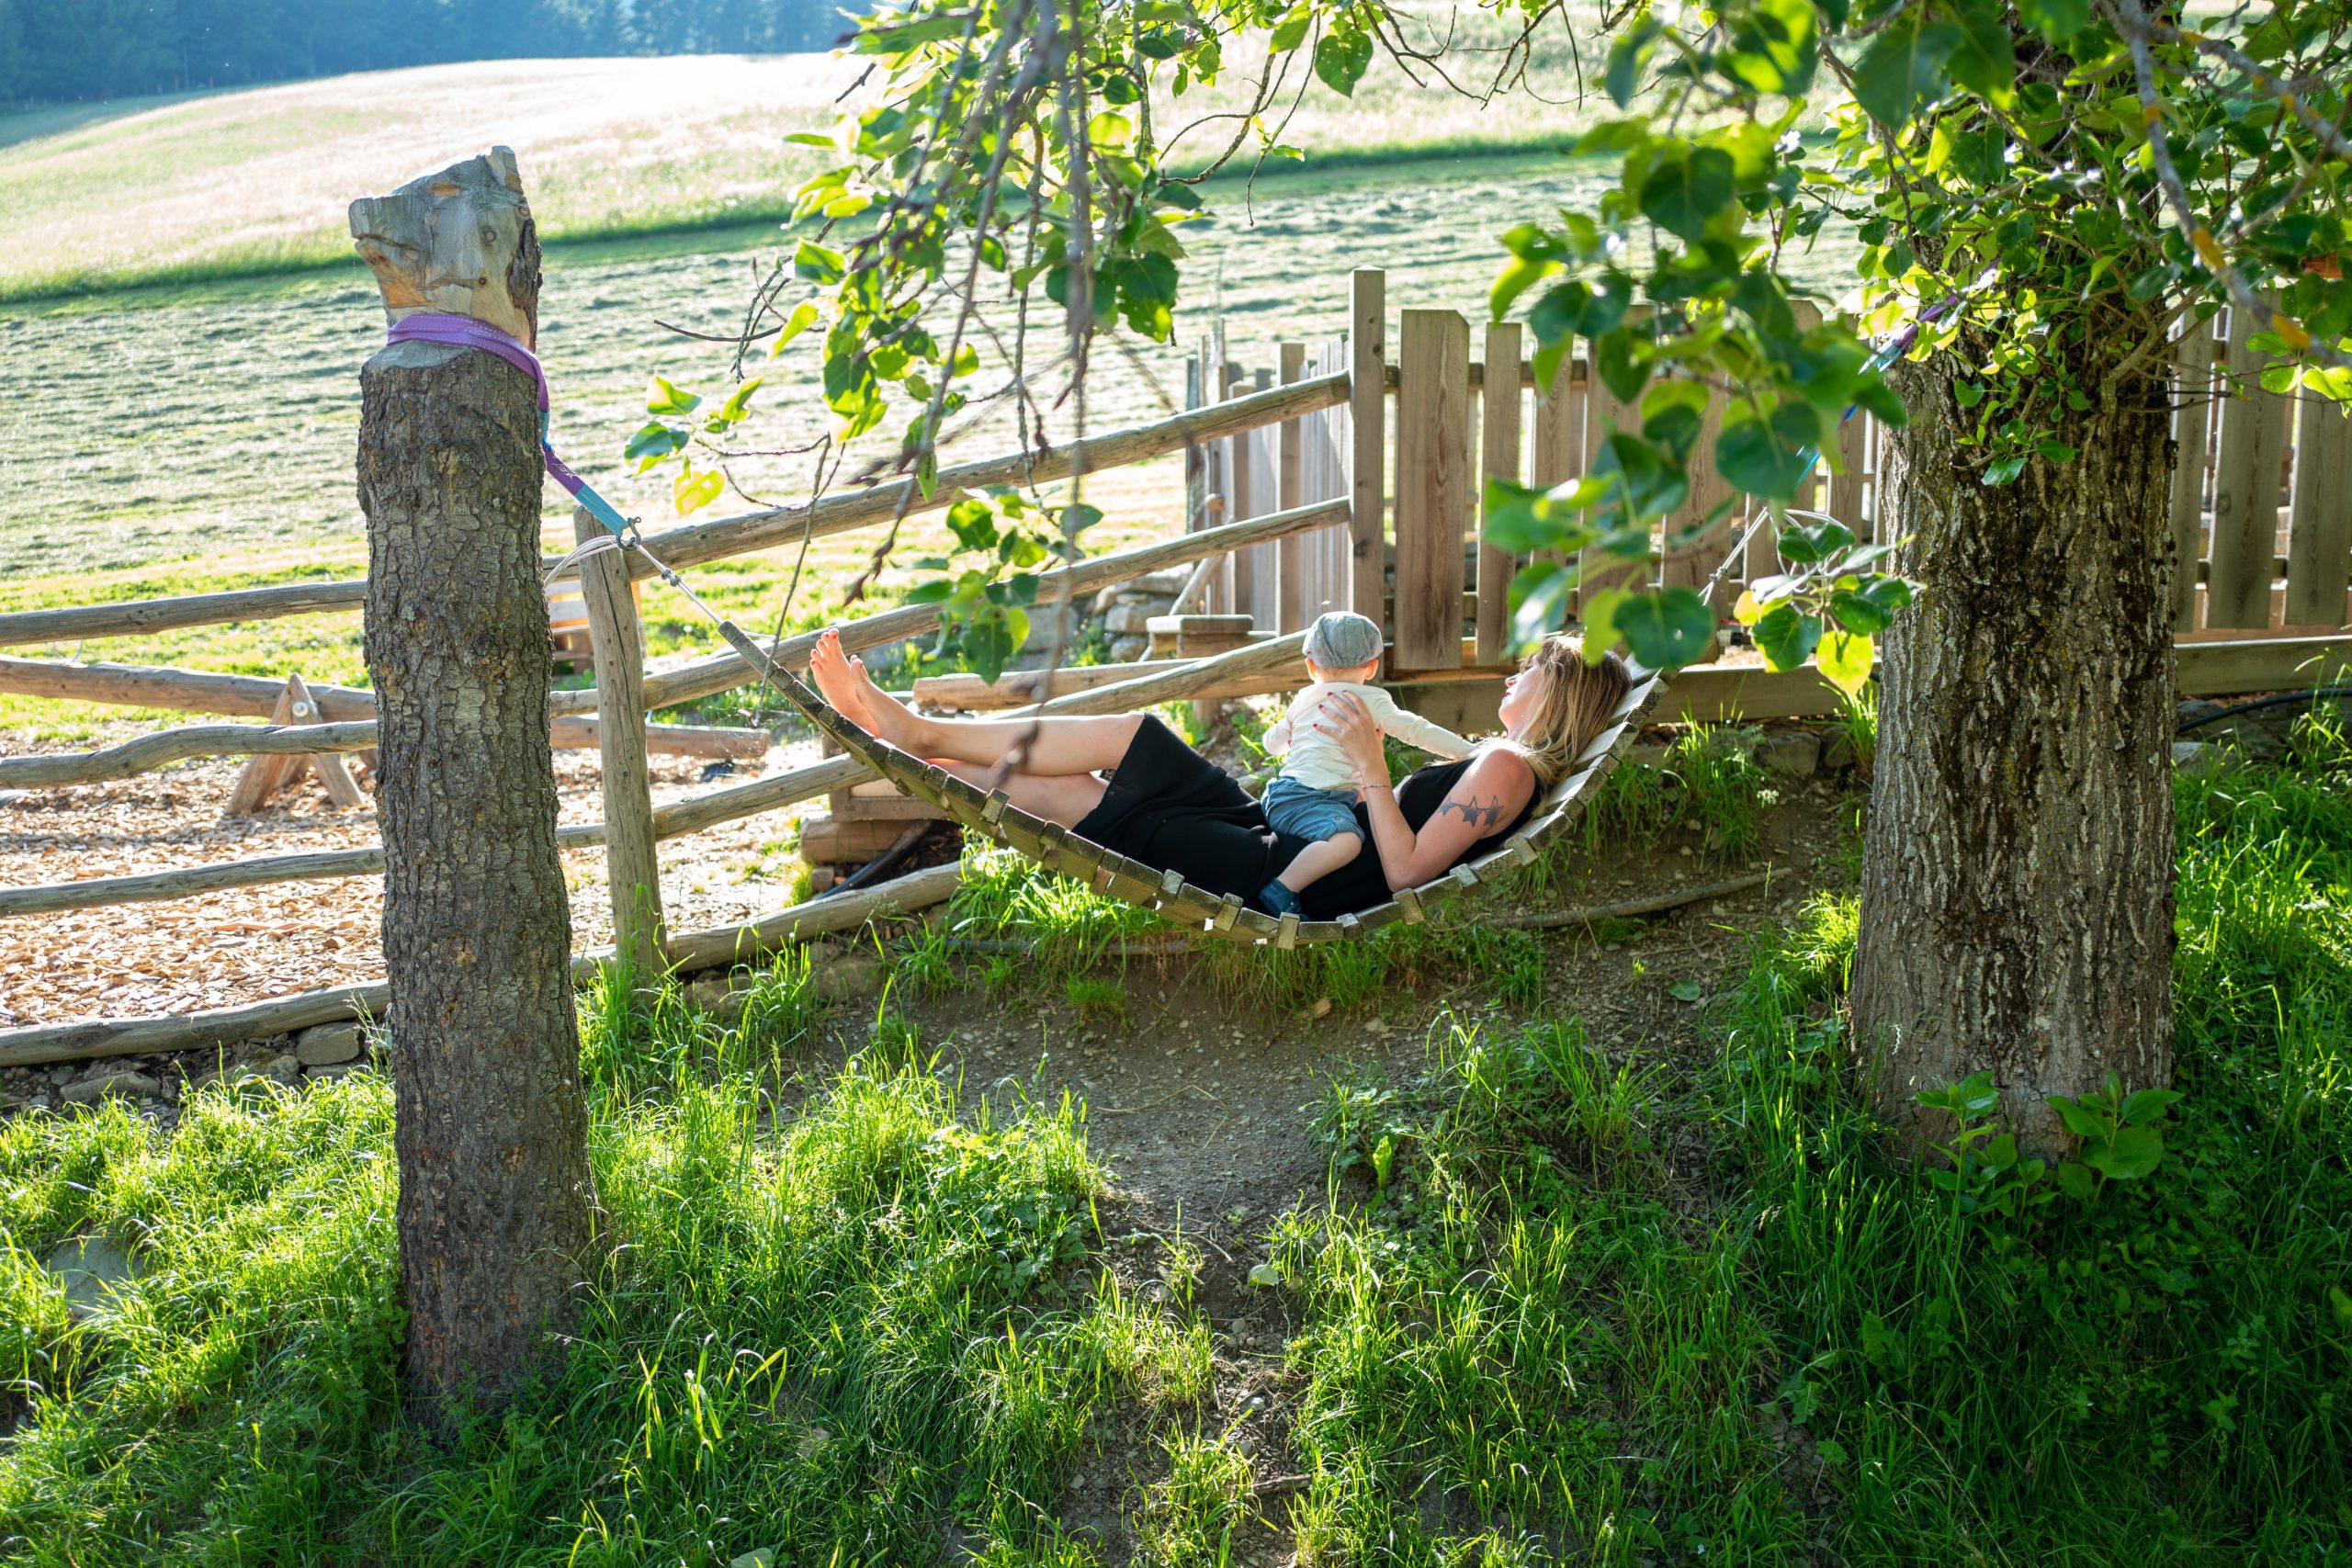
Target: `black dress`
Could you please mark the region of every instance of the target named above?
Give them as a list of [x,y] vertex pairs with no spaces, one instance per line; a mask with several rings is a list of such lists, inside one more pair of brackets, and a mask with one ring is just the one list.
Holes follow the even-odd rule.
[[[1306,840],[1271,829],[1258,803],[1231,776],[1199,754],[1157,718],[1146,715],[1098,806],[1073,829],[1078,835],[1156,869],[1179,871],[1188,882],[1214,895],[1236,894],[1263,913],[1256,895],[1306,847]],[[1356,808],[1365,847],[1354,862],[1310,886],[1300,897],[1304,914],[1323,920],[1385,902],[1390,896],[1370,830],[1367,810],[1360,801]],[[1465,760],[1421,768],[1399,783],[1396,792],[1406,821],[1417,831],[1430,818],[1469,763]],[[1525,810],[1464,852],[1464,861],[1487,852],[1517,829],[1529,812]]]

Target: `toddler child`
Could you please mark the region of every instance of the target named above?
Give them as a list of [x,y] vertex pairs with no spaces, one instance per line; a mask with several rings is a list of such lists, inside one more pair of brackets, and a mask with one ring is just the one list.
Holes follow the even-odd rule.
[[1352,861],[1363,849],[1363,829],[1353,808],[1361,795],[1354,766],[1337,740],[1316,728],[1313,716],[1327,696],[1350,694],[1363,703],[1381,730],[1449,761],[1467,756],[1473,749],[1471,742],[1398,706],[1385,691],[1366,683],[1377,671],[1383,638],[1377,624],[1361,615],[1334,611],[1319,616],[1306,637],[1305,654],[1311,680],[1263,739],[1268,753],[1286,758],[1281,773],[1264,788],[1260,804],[1271,828],[1311,841],[1260,895],[1260,901],[1279,915],[1299,911],[1298,891]]

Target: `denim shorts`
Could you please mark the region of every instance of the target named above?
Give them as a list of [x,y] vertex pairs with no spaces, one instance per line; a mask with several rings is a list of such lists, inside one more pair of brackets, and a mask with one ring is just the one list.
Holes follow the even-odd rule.
[[1354,809],[1361,792],[1351,788],[1320,790],[1279,775],[1264,786],[1260,804],[1270,826],[1276,831],[1317,842],[1343,835],[1363,837],[1363,827]]

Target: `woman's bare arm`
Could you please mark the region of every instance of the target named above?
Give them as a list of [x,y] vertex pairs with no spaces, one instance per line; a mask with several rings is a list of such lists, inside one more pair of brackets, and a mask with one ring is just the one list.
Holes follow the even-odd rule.
[[1493,749],[1476,757],[1438,809],[1418,833],[1407,822],[1394,796],[1378,727],[1360,701],[1341,693],[1327,702],[1315,721],[1318,728],[1338,739],[1355,763],[1365,792],[1366,809],[1385,880],[1391,890],[1427,883],[1453,864],[1471,846],[1517,817],[1533,794],[1535,779],[1524,761],[1510,751]]

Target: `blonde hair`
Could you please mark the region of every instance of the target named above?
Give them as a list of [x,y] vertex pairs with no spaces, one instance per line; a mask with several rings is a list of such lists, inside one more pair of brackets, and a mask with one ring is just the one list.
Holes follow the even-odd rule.
[[1525,761],[1534,775],[1540,791],[1548,791],[1567,774],[1584,750],[1603,729],[1634,684],[1632,673],[1623,660],[1611,651],[1595,664],[1584,660],[1580,637],[1557,632],[1545,639],[1526,660],[1522,671],[1541,682],[1532,710],[1517,736],[1504,736],[1486,744],[1511,750]]

